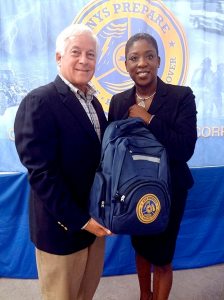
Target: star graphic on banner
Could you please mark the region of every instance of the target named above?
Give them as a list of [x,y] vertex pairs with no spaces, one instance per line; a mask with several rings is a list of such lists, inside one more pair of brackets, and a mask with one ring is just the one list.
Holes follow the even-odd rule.
[[169,44],[170,47],[174,47],[175,46],[175,42],[174,41],[170,41]]

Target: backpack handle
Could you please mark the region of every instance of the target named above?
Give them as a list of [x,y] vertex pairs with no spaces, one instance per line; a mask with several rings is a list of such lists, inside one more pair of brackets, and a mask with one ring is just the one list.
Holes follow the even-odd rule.
[[144,121],[140,118],[139,117],[133,118],[129,117],[129,118],[124,120],[116,121],[114,122],[117,122],[116,127],[117,129],[118,127],[122,136],[123,132],[126,132],[127,130],[128,127],[131,131],[132,128],[136,128],[137,126],[141,126],[145,125]]
[[[104,137],[102,143],[102,152],[103,154],[105,150],[109,143],[121,136],[125,133],[127,133],[127,128],[128,130],[128,132],[132,132],[134,133],[137,129],[138,133],[140,131],[136,128],[142,127],[146,129],[144,121],[140,118],[139,117],[134,118],[128,117],[130,118],[115,121],[111,122],[107,128],[105,134],[104,132]],[[102,155],[101,157],[101,161],[103,159]],[[134,131],[131,130],[133,129]]]

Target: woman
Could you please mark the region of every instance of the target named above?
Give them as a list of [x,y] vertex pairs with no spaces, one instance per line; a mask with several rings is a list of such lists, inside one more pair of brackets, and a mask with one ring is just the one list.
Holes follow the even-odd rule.
[[[168,299],[172,284],[172,261],[174,254],[176,241],[180,225],[184,210],[188,189],[192,187],[193,183],[193,179],[187,164],[187,162],[193,154],[197,138],[196,121],[196,111],[195,98],[190,87],[176,86],[164,83],[156,74],[160,65],[160,58],[158,52],[158,46],[156,41],[151,35],[144,33],[138,33],[130,38],[127,43],[125,49],[125,64],[127,70],[135,84],[133,88],[113,96],[110,105],[108,118],[110,122],[128,117],[139,117],[143,119],[147,127],[166,148],[169,156],[171,172],[172,192],[170,221],[166,230],[161,234],[153,236],[132,236],[132,244],[136,252],[136,266],[139,280],[140,290],[140,300],[163,300]],[[153,274],[152,290],[151,288],[151,271],[153,270]]]

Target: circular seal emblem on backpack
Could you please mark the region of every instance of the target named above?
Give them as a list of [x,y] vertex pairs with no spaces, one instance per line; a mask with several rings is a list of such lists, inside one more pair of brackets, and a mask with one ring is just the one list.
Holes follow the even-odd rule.
[[161,208],[160,202],[158,198],[158,197],[153,194],[146,194],[140,199],[136,207],[136,213],[138,218],[140,222],[147,224],[152,223],[158,216],[160,212]]
[[186,79],[188,64],[188,53],[187,44],[183,28],[171,11],[166,6],[161,0],[144,0],[137,2],[133,0],[94,0],[84,7],[82,11],[74,18],[73,23],[83,23],[90,27],[97,36],[99,40],[99,54],[95,74],[91,81],[98,93],[97,97],[101,103],[105,112],[107,112],[112,95],[128,89],[133,86],[133,82],[130,78],[125,66],[125,45],[128,39],[133,35],[140,32],[145,32],[150,34],[157,40],[161,62],[158,72],[159,77],[167,83],[176,84],[183,84]]

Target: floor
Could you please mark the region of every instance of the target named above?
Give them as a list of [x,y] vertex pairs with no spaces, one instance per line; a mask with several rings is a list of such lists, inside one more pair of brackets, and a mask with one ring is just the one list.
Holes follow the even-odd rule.
[[[221,264],[204,268],[175,271],[174,274],[174,281],[169,300],[224,300],[224,264]],[[101,280],[93,300],[139,300],[139,292],[136,274],[128,275],[106,277],[101,278]],[[40,300],[40,294],[38,280],[28,280],[12,279],[0,278],[0,300]]]

